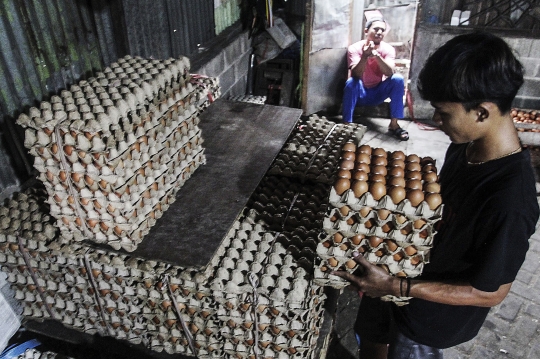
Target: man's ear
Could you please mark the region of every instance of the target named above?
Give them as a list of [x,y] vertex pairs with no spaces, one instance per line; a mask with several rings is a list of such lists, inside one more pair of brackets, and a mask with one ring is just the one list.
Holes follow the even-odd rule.
[[477,117],[478,121],[483,121],[487,118],[489,117],[489,110],[485,107],[481,105],[477,107]]

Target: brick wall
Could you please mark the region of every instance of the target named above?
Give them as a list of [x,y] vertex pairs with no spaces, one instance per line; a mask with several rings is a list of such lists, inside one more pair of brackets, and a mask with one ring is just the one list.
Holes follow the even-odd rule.
[[249,69],[249,59],[252,52],[251,41],[248,37],[248,32],[237,28],[226,34],[218,36],[215,41],[211,44],[199,54],[192,57],[192,73],[194,73],[219,78],[223,98],[245,94],[246,90],[248,69]]

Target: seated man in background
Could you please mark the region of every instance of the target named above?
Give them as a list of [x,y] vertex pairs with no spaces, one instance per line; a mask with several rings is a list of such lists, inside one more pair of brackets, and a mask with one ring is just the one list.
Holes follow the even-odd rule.
[[392,135],[400,140],[405,141],[409,139],[408,133],[400,127],[397,121],[403,117],[404,77],[398,74],[394,74],[395,61],[395,49],[389,44],[383,41],[386,31],[386,21],[381,18],[375,18],[368,21],[365,28],[366,39],[353,44],[348,49],[348,66],[351,76],[346,82],[343,99],[343,122],[352,123],[353,112],[356,106],[372,106],[382,104],[387,98],[391,98],[390,111],[391,120],[389,126],[389,131]]

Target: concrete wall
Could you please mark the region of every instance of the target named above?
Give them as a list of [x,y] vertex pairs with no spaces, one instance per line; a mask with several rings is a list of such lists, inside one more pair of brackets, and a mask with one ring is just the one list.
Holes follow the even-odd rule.
[[248,32],[237,29],[224,35],[220,35],[199,54],[191,57],[192,67],[191,72],[212,77],[219,78],[223,98],[246,94],[246,89],[250,56],[252,52],[251,41],[248,37]]
[[[420,24],[417,29],[416,34],[416,39],[413,49],[411,68],[410,72],[411,88],[414,103],[413,107],[415,118],[420,119],[430,119],[433,113],[433,110],[429,103],[421,99],[416,87],[416,82],[420,71],[429,55],[434,52],[437,48],[453,37],[463,33],[469,33],[471,29],[425,24]],[[525,83],[518,93],[513,106],[525,109],[540,109],[540,39],[536,39],[508,36],[503,33],[496,33],[504,39],[516,52],[525,68]]]

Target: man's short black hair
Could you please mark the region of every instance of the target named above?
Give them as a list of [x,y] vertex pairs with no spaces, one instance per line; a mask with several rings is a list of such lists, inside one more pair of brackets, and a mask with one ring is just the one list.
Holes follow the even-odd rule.
[[523,83],[523,67],[514,54],[512,50],[504,40],[490,33],[479,31],[454,37],[438,49],[429,57],[419,75],[417,86],[422,98],[431,102],[453,102],[462,103],[467,111],[475,108],[483,102],[494,102],[502,113],[508,113],[511,109],[513,100]]
[[385,18],[379,17],[375,17],[366,22],[365,29],[367,30],[371,27],[374,22],[384,22],[386,25],[386,20],[383,19]]

